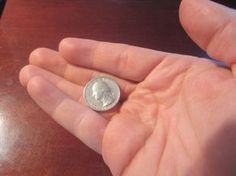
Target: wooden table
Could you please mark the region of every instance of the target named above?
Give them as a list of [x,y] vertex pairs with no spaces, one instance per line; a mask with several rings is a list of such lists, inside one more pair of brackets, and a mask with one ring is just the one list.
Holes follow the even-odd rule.
[[44,175],[51,176],[111,176],[109,170],[103,162],[102,158],[82,144],[82,143],[58,125],[33,102],[19,83],[18,76],[19,71],[28,61],[28,55],[35,48],[42,46],[57,49],[57,44],[62,38],[70,36],[125,43],[166,51],[203,56],[204,54],[187,36],[181,27],[178,18],[178,10],[179,0],[101,0],[97,1],[93,0],[8,0],[6,4],[0,24],[0,175],[9,176],[40,176]]

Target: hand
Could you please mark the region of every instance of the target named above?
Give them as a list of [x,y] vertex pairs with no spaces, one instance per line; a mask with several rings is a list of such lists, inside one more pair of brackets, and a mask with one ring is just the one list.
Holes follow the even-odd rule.
[[[24,67],[20,73],[20,82],[26,87],[29,94],[43,110],[47,112],[57,122],[94,150],[102,154],[105,161],[115,176],[150,176],[159,175],[163,176],[186,175],[236,175],[236,149],[236,83],[235,79],[236,73],[236,18],[235,11],[206,0],[183,0],[180,9],[180,19],[186,31],[199,46],[206,50],[209,55],[225,63],[228,67],[221,67],[214,62],[206,59],[183,55],[167,53],[126,45],[71,38],[63,39],[59,46],[59,52],[44,48],[37,49],[31,53],[29,60],[30,64]],[[119,83],[122,92],[121,103],[113,110],[106,113],[95,112],[85,106],[81,94],[86,83],[91,79],[101,75],[110,75]]]

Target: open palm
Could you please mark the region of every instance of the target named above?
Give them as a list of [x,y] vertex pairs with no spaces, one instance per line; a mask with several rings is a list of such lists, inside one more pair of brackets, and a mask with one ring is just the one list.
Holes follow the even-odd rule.
[[[233,147],[236,143],[234,129],[229,127],[236,121],[236,82],[235,78],[236,46],[236,19],[232,10],[209,1],[185,0],[181,4],[180,14],[181,20],[186,30],[193,39],[212,56],[230,66],[226,67],[221,67],[213,62],[205,59],[189,56],[173,54],[120,44],[115,44],[82,39],[69,38],[65,39],[60,43],[59,52],[44,48],[36,49],[30,56],[30,64],[21,69],[20,78],[22,85],[26,87],[32,98],[49,114],[60,124],[97,152],[101,153],[114,176],[119,176],[190,175],[234,175],[235,171],[234,167],[236,151]],[[114,78],[120,86],[122,94],[120,104],[111,111],[103,113],[97,113],[85,106],[82,96],[83,89],[86,83],[93,78],[102,75],[108,75]],[[226,152],[222,151],[222,142]]]

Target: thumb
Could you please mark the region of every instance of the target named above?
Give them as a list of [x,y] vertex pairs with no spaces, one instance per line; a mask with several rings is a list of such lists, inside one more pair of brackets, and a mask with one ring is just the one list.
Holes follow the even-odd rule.
[[203,49],[212,57],[221,61],[231,66],[236,63],[236,11],[224,6],[213,2],[208,0],[182,0],[179,11],[180,19],[182,25],[191,38]]

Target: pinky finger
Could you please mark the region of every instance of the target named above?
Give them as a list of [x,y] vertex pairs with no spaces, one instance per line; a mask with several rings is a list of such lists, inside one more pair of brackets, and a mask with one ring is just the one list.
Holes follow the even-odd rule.
[[51,116],[55,121],[77,137],[89,147],[99,153],[101,153],[102,140],[105,128],[108,122],[102,116],[86,107],[73,100],[62,92],[52,84],[48,81],[40,77],[34,77],[28,82],[27,89],[29,94],[39,106]]

